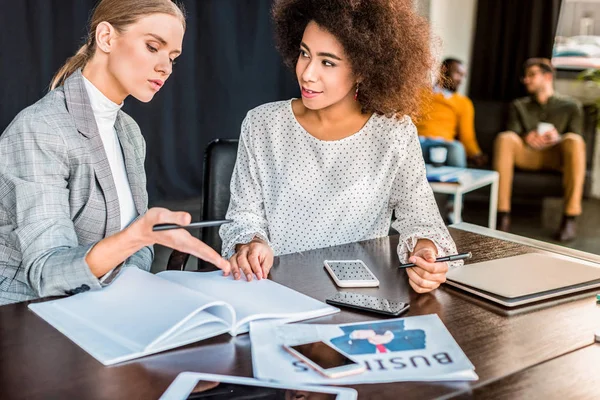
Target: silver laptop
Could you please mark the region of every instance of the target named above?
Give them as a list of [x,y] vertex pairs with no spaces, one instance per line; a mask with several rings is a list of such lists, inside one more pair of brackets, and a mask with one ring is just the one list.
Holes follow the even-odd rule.
[[590,262],[556,254],[542,254],[532,253],[467,265],[454,269],[447,274],[447,284],[475,294],[508,307],[516,306],[550,298],[600,287],[600,264]]

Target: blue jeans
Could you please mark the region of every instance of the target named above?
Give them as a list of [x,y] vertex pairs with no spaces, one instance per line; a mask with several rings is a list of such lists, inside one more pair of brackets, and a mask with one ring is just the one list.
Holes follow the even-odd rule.
[[458,141],[447,141],[439,139],[434,139],[422,137],[419,137],[424,159],[426,163],[430,163],[429,150],[433,147],[445,147],[447,150],[447,157],[445,165],[455,167],[467,168],[467,159],[465,150],[462,144]]

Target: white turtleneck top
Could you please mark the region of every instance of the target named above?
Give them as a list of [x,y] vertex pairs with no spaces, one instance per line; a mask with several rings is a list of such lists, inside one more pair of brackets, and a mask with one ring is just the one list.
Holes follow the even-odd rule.
[[135,206],[127,175],[122,151],[115,127],[117,115],[123,104],[117,105],[109,99],[87,79],[84,77],[85,86],[99,131],[108,160],[117,192],[120,209],[120,214],[121,230],[129,225],[138,215]]

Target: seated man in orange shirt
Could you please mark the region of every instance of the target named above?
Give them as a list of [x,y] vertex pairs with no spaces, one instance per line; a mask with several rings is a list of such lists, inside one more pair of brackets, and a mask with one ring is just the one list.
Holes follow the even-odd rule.
[[467,156],[475,166],[484,166],[487,162],[488,158],[480,149],[475,136],[474,123],[474,108],[470,99],[456,92],[466,74],[465,68],[460,60],[449,58],[442,62],[440,78],[434,87],[431,99],[427,103],[427,110],[417,125],[424,157],[426,163],[430,163],[430,149],[434,147],[443,147],[447,149],[446,165],[458,167],[467,167]]

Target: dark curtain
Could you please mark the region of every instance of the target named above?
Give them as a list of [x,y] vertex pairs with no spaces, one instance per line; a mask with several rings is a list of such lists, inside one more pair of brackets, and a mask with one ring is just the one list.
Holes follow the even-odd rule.
[[508,101],[526,94],[520,82],[523,64],[529,57],[540,57],[551,58],[562,0],[478,0],[477,11],[476,29],[471,62],[469,97],[478,100],[491,100]]
[[[207,144],[215,138],[239,138],[240,125],[247,111],[261,104],[298,96],[295,78],[283,65],[274,47],[270,14],[271,0],[183,0],[188,16],[182,54],[175,65],[173,74],[151,103],[144,104],[130,97],[125,102],[124,110],[136,120],[147,142],[146,166],[150,203],[165,200],[184,199],[200,195],[202,186],[203,153]],[[35,102],[47,92],[50,80],[62,63],[78,49],[86,32],[86,23],[97,0],[0,0],[0,75],[3,81],[0,97],[0,133],[4,130],[19,111]]]

